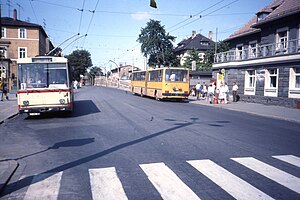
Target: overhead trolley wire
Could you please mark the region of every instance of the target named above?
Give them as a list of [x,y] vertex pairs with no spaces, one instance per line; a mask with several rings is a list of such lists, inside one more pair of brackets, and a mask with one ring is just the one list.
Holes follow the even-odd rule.
[[38,18],[37,17],[33,6],[31,2],[33,0],[29,0],[31,7],[33,11],[33,13],[35,17],[37,24],[39,24]]
[[94,15],[97,9],[99,2],[99,0],[97,0],[97,2],[95,6],[94,10],[90,11],[90,10],[88,11],[92,13],[92,16],[89,23],[86,33],[81,46],[83,47],[85,43],[85,40],[90,28],[92,22],[94,17]]
[[177,28],[170,31],[168,32],[172,32],[181,28],[195,22],[196,21],[204,17],[211,15],[211,14],[216,12],[236,2],[240,0],[235,0],[231,2],[215,10],[214,10],[211,12],[202,16],[200,14],[199,18],[197,18],[194,20],[179,27],[177,27]]
[[[211,6],[210,6],[207,8],[203,10],[202,10],[196,14],[192,15],[191,14],[189,18],[182,21],[168,28],[169,29],[171,29],[183,23],[196,16],[202,13],[203,12],[204,12],[209,9],[219,4],[225,0],[222,0],[216,3]],[[170,30],[169,32],[171,32]]]
[[74,7],[60,4],[49,2],[42,0],[31,0],[29,1],[33,1],[47,4],[57,6],[66,8],[75,10],[79,10],[79,8]]

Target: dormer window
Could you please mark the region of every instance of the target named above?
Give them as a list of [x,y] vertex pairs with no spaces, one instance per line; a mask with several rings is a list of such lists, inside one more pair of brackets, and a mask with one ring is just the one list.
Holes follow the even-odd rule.
[[207,42],[200,42],[201,45],[208,46],[210,44]]
[[270,13],[266,12],[259,12],[261,13],[257,13],[257,22],[258,22],[265,19],[268,15]]

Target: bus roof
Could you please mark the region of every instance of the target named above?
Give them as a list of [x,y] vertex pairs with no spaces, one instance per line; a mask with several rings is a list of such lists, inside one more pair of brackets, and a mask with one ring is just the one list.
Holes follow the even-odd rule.
[[161,68],[150,68],[146,70],[135,71],[132,73],[141,72],[152,71],[165,69],[178,70],[190,70],[188,68],[180,67],[165,67]]
[[17,63],[19,64],[26,63],[52,63],[50,62],[59,63],[65,63],[69,60],[66,58],[62,57],[46,56],[36,56],[38,57],[21,58],[17,59]]

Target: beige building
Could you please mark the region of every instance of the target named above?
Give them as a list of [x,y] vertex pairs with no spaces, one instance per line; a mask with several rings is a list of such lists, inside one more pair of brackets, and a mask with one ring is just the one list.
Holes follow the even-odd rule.
[[54,48],[45,31],[42,26],[36,24],[23,21],[17,19],[17,12],[18,11],[14,10],[14,18],[5,17],[1,18],[1,30],[2,36],[0,40],[1,63],[0,65],[1,75],[9,85],[9,89],[16,89],[17,67],[16,63],[18,58],[34,57],[40,55],[44,55]]

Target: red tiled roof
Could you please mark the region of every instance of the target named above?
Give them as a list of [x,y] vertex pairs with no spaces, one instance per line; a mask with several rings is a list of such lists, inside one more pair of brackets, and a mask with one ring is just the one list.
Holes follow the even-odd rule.
[[256,13],[258,14],[261,13],[268,13],[268,15],[264,19],[257,22],[257,16],[254,16],[252,19],[236,32],[229,36],[229,38],[225,39],[225,41],[234,38],[251,33],[260,31],[259,26],[262,24],[264,24],[277,19],[283,18],[283,17],[297,13],[300,13],[300,0],[276,0]]

